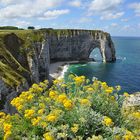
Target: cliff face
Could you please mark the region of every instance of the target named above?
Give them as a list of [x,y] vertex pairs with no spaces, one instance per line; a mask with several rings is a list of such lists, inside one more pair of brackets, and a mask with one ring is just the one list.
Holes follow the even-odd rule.
[[7,33],[3,35],[0,34],[0,104],[1,102],[0,110],[5,108],[5,112],[10,112],[10,110],[14,111],[9,104],[12,99],[20,94],[20,92],[24,90],[29,88],[32,83],[37,83],[45,79],[49,79],[49,67],[50,61],[54,61],[77,60],[81,61],[82,60],[89,60],[89,56],[91,52],[94,48],[99,48],[104,62],[110,62],[115,61],[115,50],[109,34],[101,31],[79,30],[54,30],[50,29],[48,30],[44,30],[27,33],[23,31],[12,33],[11,34]]
[[60,35],[56,34],[58,35],[51,33],[53,34],[47,34],[47,36],[50,48],[50,56],[51,60],[57,60],[55,61],[66,60],[87,60],[85,61],[89,60],[89,56],[92,51],[96,48],[99,48],[102,58],[104,62],[111,62],[116,60],[115,55],[115,49],[113,43],[109,34],[101,31],[95,31],[73,30],[72,29],[71,34],[66,34],[62,32]]

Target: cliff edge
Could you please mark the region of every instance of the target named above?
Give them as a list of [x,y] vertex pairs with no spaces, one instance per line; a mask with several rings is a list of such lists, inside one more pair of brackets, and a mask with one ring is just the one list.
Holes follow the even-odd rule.
[[89,56],[93,49],[98,48],[100,49],[101,57],[102,55],[103,62],[112,62],[116,60],[115,53],[115,49],[113,43],[109,34],[105,32],[96,30],[74,30],[66,29],[64,30],[44,29],[42,30],[24,30],[0,31],[0,101],[1,107],[0,105],[0,110],[5,109],[6,112],[10,112],[11,108],[9,107],[9,103],[11,99],[19,95],[21,91],[29,88],[32,83],[37,83],[45,79],[49,79],[49,66],[51,62],[56,61],[66,61],[70,60],[70,61],[74,60],[83,61],[81,60],[89,61]]

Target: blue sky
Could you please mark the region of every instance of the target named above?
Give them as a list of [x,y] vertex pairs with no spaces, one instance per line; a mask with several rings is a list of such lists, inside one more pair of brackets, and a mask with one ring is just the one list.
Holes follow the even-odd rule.
[[31,25],[37,28],[44,28],[42,27],[51,28],[59,28],[92,29],[98,29],[106,31],[110,33],[114,36],[140,36],[140,0],[0,0],[0,26],[11,25],[26,28]]

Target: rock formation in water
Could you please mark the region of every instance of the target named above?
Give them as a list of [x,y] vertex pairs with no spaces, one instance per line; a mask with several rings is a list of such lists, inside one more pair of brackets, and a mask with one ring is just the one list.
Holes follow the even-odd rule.
[[26,30],[16,31],[13,33],[4,32],[0,32],[0,110],[5,109],[6,113],[13,109],[9,106],[9,102],[15,97],[19,95],[21,91],[28,89],[32,83],[37,83],[45,79],[49,79],[49,66],[51,61],[80,60],[78,61],[84,60],[88,61],[90,54],[94,48],[99,48],[104,62],[112,62],[116,60],[115,55],[115,49],[113,43],[109,34],[101,31],[87,30],[61,30],[45,29],[47,30],[29,31]]

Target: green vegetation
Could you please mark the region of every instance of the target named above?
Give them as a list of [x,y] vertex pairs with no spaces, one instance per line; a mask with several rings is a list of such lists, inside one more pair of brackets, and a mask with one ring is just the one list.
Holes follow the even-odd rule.
[[29,91],[23,91],[19,97],[13,99],[11,103],[17,109],[18,113],[11,115],[7,115],[0,111],[0,139],[4,138],[6,140],[11,140],[15,139],[20,140],[24,137],[26,139],[31,139],[42,140],[43,138],[46,140],[139,140],[140,138],[139,127],[140,129],[140,111],[139,113],[140,106],[130,111],[130,107],[123,106],[123,102],[132,95],[130,95],[127,92],[120,96],[118,93],[121,88],[119,86],[113,87],[109,87],[107,83],[96,80],[90,84],[90,81],[83,76],[76,77],[73,75],[69,75],[67,84],[63,79],[57,79],[53,81],[53,86],[48,90],[48,81],[46,80],[37,84],[33,84]]
[[[38,30],[33,30],[35,31],[29,30],[0,30],[0,71],[0,75],[6,84],[7,84],[12,87],[13,87],[17,86],[26,81],[25,76],[23,75],[28,75],[30,74],[28,65],[27,58],[28,55],[33,56],[34,54],[34,48],[32,47],[33,43],[37,42],[41,42],[44,40],[45,36],[43,32]],[[23,61],[17,60],[18,56],[22,56]],[[10,43],[8,43],[9,41],[11,42],[13,46],[12,47]]]
[[18,30],[20,28],[13,26],[2,26],[1,28],[0,26],[0,30]]
[[14,87],[18,86],[25,83],[26,81],[26,79],[15,71],[9,66],[1,62],[0,63],[0,76],[1,76],[3,81],[8,85]]

